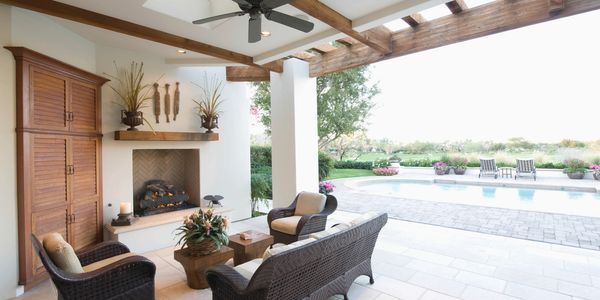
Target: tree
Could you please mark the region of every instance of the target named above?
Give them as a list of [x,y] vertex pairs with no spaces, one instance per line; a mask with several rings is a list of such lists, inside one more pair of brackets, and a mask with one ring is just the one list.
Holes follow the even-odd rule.
[[[374,105],[372,98],[380,92],[378,85],[370,82],[370,73],[367,66],[363,66],[356,68],[331,74],[317,78],[317,100],[318,122],[319,148],[326,149],[328,145],[343,135],[351,134],[359,130],[365,130],[365,122]],[[270,134],[271,122],[270,107],[271,109],[270,82],[253,83],[257,91],[253,97],[254,105],[260,110],[262,123],[267,129],[267,133]]]

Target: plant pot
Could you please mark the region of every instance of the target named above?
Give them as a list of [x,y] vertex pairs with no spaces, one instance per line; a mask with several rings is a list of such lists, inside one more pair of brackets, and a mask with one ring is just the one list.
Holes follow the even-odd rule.
[[439,169],[433,169],[435,170],[435,174],[437,175],[441,175],[448,174],[445,172],[449,170]]
[[444,173],[445,174],[450,174],[450,172],[451,168],[447,168]]
[[187,254],[191,256],[202,256],[210,254],[217,251],[219,249],[214,241],[210,239],[206,239],[202,241],[197,243],[195,242],[191,242],[187,244],[188,253]]
[[135,111],[137,112],[129,112],[122,110],[121,113],[121,122],[131,127],[126,130],[131,131],[138,131],[135,127],[143,124],[143,112]]
[[581,172],[570,172],[572,173],[567,173],[567,176],[571,179],[583,179],[585,175],[585,173]]
[[457,175],[464,175],[466,172],[466,168],[454,168],[454,173]]
[[216,116],[208,116],[205,115],[201,116],[201,125],[202,127],[207,129],[206,133],[211,133],[213,132],[212,129],[217,128],[218,128],[218,117]]
[[600,180],[600,176],[599,176],[595,173],[593,173],[593,178],[596,180]]

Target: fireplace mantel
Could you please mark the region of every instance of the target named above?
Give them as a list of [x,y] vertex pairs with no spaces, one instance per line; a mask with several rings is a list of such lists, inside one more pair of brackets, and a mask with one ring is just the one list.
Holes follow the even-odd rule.
[[114,140],[137,141],[219,141],[219,134],[217,133],[184,132],[163,132],[155,131],[157,132],[147,131],[115,131]]

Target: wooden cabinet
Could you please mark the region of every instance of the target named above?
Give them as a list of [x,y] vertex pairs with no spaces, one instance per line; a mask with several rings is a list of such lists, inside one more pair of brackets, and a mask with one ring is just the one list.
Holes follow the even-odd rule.
[[107,80],[94,74],[83,71],[22,47],[6,47],[15,55],[17,71],[17,141],[19,232],[19,261],[20,273],[19,282],[28,288],[46,277],[44,269],[32,248],[30,235],[34,234],[39,237],[51,232],[59,232],[77,251],[98,243],[102,238],[101,131],[101,87]]

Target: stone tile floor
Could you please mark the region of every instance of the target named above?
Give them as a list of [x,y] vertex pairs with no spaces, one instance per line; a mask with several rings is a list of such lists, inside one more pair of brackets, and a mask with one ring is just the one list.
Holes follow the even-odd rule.
[[[395,196],[389,196],[364,192],[347,187],[345,183],[358,180],[354,178],[348,180],[344,179],[332,180],[337,185],[334,194],[338,200],[338,209],[350,212],[361,213],[383,206],[391,218],[478,232],[564,245],[596,250],[600,250],[600,218],[552,213],[520,210],[498,207],[492,207],[402,198]],[[474,172],[469,176],[438,176],[430,175],[431,170],[427,169],[428,174],[417,173],[403,174],[391,178],[408,179],[444,179],[480,182],[507,183],[515,183],[514,179],[500,178],[496,180],[487,178],[478,179]],[[591,188],[599,187],[598,181],[590,180],[572,180],[566,179],[562,177],[542,178],[535,182],[531,180],[519,180],[518,184],[524,182],[533,186],[537,185],[572,186]],[[364,177],[370,179],[374,177]]]
[[[600,300],[600,251],[596,251],[468,231],[390,219],[382,231],[377,243],[373,257],[373,267],[375,274],[375,284],[370,285],[366,277],[359,277],[350,289],[349,298],[359,300],[395,300],[399,299],[440,300],[456,299],[473,300],[511,299],[552,300]],[[157,264],[156,285],[157,299],[212,299],[210,290],[192,290],[187,287],[182,267],[173,259],[173,247],[144,254]],[[232,223],[231,233],[250,229],[267,231],[266,217],[262,217]],[[49,283],[45,283],[16,299],[57,299],[52,295]],[[355,213],[338,211],[330,217],[329,225],[357,217]]]

